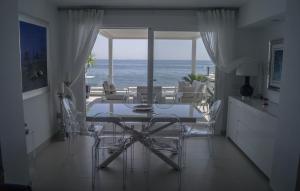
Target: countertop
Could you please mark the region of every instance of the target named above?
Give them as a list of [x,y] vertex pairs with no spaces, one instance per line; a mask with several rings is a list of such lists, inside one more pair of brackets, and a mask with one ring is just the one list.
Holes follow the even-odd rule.
[[269,101],[267,101],[268,105],[263,105],[264,101],[260,99],[254,98],[248,98],[244,100],[239,96],[229,96],[231,97],[238,100],[243,103],[255,108],[263,112],[265,112],[277,118],[279,111],[279,105],[276,103]]

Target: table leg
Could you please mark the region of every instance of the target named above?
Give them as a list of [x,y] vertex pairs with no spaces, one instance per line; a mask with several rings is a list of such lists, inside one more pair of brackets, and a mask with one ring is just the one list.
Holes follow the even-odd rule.
[[176,170],[180,170],[180,168],[178,164],[177,164],[172,160],[166,156],[158,150],[153,148],[143,140],[137,140],[140,142],[146,147],[153,153],[169,165]]
[[[169,165],[176,170],[180,170],[180,167],[174,161],[170,159],[158,150],[155,149],[150,146],[145,140],[145,139],[148,135],[146,133],[146,135],[137,131],[131,129],[125,125],[117,122],[115,124],[126,130],[131,134],[132,134],[132,137],[130,142],[124,145],[125,146],[116,151],[103,162],[101,163],[100,167],[103,168],[107,167],[113,160],[119,156],[122,152],[133,144],[138,141],[140,142],[146,147],[153,153],[168,164]],[[170,123],[165,125],[153,131],[150,131],[149,134],[153,134],[173,124],[174,123]]]
[[114,122],[114,124],[119,126],[123,129],[131,134],[132,134],[131,140],[130,142],[126,144],[126,141],[124,144],[120,149],[116,151],[111,155],[104,161],[100,164],[100,168],[104,168],[106,167],[115,159],[126,149],[136,142],[139,138],[137,138],[143,136],[138,132],[123,124],[119,122]]
[[115,159],[123,152],[129,147],[137,141],[136,139],[133,139],[128,143],[127,144],[125,143],[124,147],[123,147],[116,151],[111,155],[104,161],[100,164],[100,168],[104,168],[106,167]]

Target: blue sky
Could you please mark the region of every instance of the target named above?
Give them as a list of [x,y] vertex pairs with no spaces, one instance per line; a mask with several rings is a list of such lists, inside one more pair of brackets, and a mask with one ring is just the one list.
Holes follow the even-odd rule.
[[[158,60],[191,60],[191,48],[192,44],[191,40],[155,40],[154,53],[154,58]],[[114,39],[113,42],[113,59],[147,59],[147,40],[121,39]],[[106,38],[99,34],[96,41],[92,52],[96,57],[98,59],[108,59],[108,41]],[[197,60],[210,60],[205,48],[201,39],[197,39]]]

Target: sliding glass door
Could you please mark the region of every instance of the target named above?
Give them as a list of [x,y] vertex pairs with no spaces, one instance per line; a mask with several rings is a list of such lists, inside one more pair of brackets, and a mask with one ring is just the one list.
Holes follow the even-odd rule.
[[[137,87],[147,87],[148,83],[148,29],[134,28],[111,28],[107,29],[100,29],[96,42],[89,58],[91,64],[86,69],[86,76],[85,74],[87,90],[89,89],[90,91],[87,102],[91,101],[94,99],[100,98],[104,100],[110,101],[109,97],[106,93],[104,86],[103,87],[104,82],[108,82],[109,86],[113,93],[120,95],[129,94],[132,100],[137,92]],[[123,96],[110,96],[116,98]]]
[[[183,82],[190,85],[197,75],[197,80],[206,79],[206,86],[210,88],[214,88],[214,66],[209,57],[204,46],[199,32],[183,31],[154,31],[154,50],[153,73],[153,86],[157,89],[161,87],[162,91],[162,102],[174,102],[178,92],[179,84]],[[191,88],[186,88],[186,90],[179,90],[180,91],[188,91],[193,92],[196,90]],[[212,81],[213,86],[209,85]],[[191,80],[191,75],[193,76]]]
[[173,102],[176,96],[175,95],[178,90],[178,83],[190,74],[201,75],[205,75],[208,79],[213,79],[214,67],[207,54],[203,45],[199,32],[179,31],[153,31],[152,29],[122,28],[112,28],[110,29],[101,29],[89,59],[90,63],[86,69],[86,82],[88,94],[93,98],[89,98],[88,102],[96,98],[100,97],[109,101],[108,97],[105,92],[103,84],[106,82],[113,85],[113,89],[116,94],[123,94],[127,93],[132,99],[140,94],[139,89],[146,95],[146,99],[142,99],[144,103],[163,102]]

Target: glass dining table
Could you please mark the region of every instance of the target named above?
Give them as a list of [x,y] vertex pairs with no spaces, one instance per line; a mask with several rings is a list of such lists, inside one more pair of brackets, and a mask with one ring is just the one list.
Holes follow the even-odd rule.
[[[95,102],[90,104],[87,108],[86,115],[86,121],[91,122],[110,122],[115,124],[119,126],[128,133],[129,133],[131,137],[131,141],[127,143],[119,150],[114,151],[109,157],[100,164],[101,169],[107,166],[122,153],[126,149],[136,142],[139,142],[149,149],[153,153],[169,165],[176,170],[180,170],[179,166],[175,162],[158,150],[151,147],[145,142],[145,138],[162,130],[174,124],[174,120],[172,121],[171,115],[175,116],[183,123],[195,123],[204,116],[202,112],[195,107],[194,105],[190,104],[154,104],[150,106],[151,110],[147,111],[137,111],[133,108],[137,108],[137,104],[115,103],[109,103]],[[159,122],[164,122],[167,123],[158,128],[152,131],[145,133],[128,126],[125,122],[150,122],[153,116],[156,116],[159,115]]]

